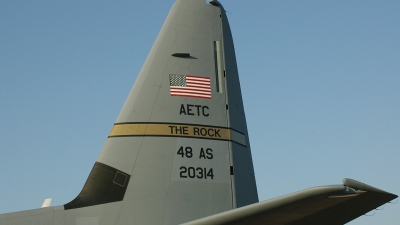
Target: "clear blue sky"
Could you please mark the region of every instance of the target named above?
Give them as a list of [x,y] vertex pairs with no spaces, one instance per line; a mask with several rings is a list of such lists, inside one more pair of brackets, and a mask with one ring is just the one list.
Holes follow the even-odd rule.
[[[342,178],[349,177],[396,194],[400,193],[400,1],[339,0],[335,1],[255,1],[221,0],[227,12],[234,39],[260,200],[264,200],[318,185],[340,184]],[[45,198],[53,197],[52,205],[60,205],[69,202],[79,193],[170,9],[175,0],[119,1],[15,1],[1,0],[0,8],[0,213],[36,208],[40,207]],[[375,211],[375,216],[364,216],[350,223],[351,225],[400,224],[400,204],[386,204],[383,210]]]

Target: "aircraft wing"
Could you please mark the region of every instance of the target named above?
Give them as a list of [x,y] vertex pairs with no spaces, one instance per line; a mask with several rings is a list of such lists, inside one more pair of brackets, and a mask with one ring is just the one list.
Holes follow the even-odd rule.
[[316,187],[304,190],[280,197],[239,208],[200,219],[183,224],[186,225],[192,225],[209,224],[218,225],[227,224],[231,225],[240,224],[246,224],[250,225],[261,224],[318,224],[335,225],[344,224],[398,197],[395,195],[351,179],[344,178],[343,185],[335,185]]

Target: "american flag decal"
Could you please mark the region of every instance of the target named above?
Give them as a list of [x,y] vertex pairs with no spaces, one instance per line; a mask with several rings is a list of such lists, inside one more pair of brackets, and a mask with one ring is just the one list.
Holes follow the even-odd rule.
[[203,76],[185,75],[169,74],[170,84],[170,95],[173,96],[187,97],[196,98],[211,99],[210,77]]

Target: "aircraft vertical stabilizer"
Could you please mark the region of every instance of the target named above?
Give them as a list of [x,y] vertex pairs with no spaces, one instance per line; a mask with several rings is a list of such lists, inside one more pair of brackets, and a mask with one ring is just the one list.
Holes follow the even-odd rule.
[[114,202],[120,207],[120,219],[157,224],[174,224],[188,221],[253,203],[258,202],[257,193],[239,81],[233,43],[227,18],[221,5],[208,4],[203,0],[177,0],[166,20],[123,107],[99,157],[80,195],[73,201],[65,205],[65,209],[70,212],[80,208]]

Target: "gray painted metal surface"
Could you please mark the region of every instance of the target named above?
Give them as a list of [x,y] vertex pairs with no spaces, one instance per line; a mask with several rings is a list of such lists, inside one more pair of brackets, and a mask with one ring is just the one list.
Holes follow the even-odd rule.
[[[251,225],[262,224],[291,224],[289,225],[313,224],[342,225],[360,216],[397,197],[397,196],[354,180],[348,179],[344,179],[344,185],[331,185],[311,188],[276,198],[239,208],[186,223],[184,225],[192,225],[209,224],[220,225],[225,224],[234,225],[247,224]],[[362,186],[366,189],[357,189]]]
[[[114,125],[81,193],[72,201],[62,206],[44,208],[0,215],[0,225],[23,224],[97,225],[102,224],[124,225],[129,224],[179,224],[183,223],[196,224],[256,223],[260,217],[264,223],[270,210],[294,208],[300,198],[306,205],[321,195],[321,189],[336,192],[345,190],[342,186],[315,188],[258,204],[258,199],[253,167],[232,36],[224,9],[218,1],[211,1],[209,5],[203,0],[178,0],[172,8]],[[319,210],[307,210],[307,216]],[[284,213],[276,216],[285,217]],[[369,187],[368,191],[376,191]]]

